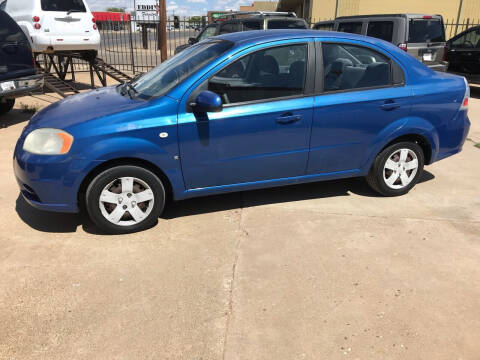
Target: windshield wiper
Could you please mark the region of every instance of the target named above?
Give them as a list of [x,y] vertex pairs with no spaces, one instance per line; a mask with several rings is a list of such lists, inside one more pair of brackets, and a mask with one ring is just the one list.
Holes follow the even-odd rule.
[[83,12],[83,11],[76,9],[70,9],[67,13],[67,15],[69,15],[73,12]]
[[129,96],[132,100],[133,99],[133,95],[132,95],[131,91],[135,94],[139,92],[135,89],[135,87],[130,83],[132,82],[124,82],[122,86],[121,93],[122,96],[125,95],[125,91],[123,90],[126,90],[126,92]]

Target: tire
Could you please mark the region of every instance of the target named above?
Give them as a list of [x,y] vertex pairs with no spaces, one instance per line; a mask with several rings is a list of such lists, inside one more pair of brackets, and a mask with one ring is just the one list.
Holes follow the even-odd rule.
[[81,51],[81,56],[85,61],[89,62],[93,62],[96,58],[98,54],[98,51],[94,50],[84,50],[86,51]]
[[376,158],[366,178],[369,185],[377,192],[384,196],[399,196],[408,193],[416,184],[422,173],[424,165],[424,154],[422,149],[418,144],[411,142],[401,142],[392,145],[383,150]]
[[91,220],[103,231],[110,234],[122,234],[131,233],[147,229],[155,225],[165,206],[165,190],[161,181],[154,173],[141,167],[127,165],[113,167],[97,175],[90,183],[87,189],[85,199],[85,206]]
[[6,99],[4,100],[0,99],[0,115],[3,115],[7,113],[11,110],[12,110],[15,104],[15,99]]

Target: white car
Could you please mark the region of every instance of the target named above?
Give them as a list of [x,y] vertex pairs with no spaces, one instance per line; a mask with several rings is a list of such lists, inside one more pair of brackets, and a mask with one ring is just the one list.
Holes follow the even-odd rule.
[[85,1],[83,0],[5,0],[0,4],[0,8],[9,14],[18,24],[26,34],[30,41],[34,52],[78,51],[88,58],[95,57],[100,45],[100,37],[95,20]]

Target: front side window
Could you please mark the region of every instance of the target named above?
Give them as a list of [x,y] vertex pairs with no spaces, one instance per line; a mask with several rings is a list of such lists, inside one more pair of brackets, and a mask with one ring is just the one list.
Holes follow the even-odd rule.
[[393,31],[394,23],[391,21],[371,21],[368,25],[367,36],[369,36],[381,39],[390,42],[393,40]]
[[453,41],[452,42],[452,47],[457,48],[465,48],[469,49],[474,48],[480,48],[480,27],[476,29],[468,32]]
[[86,12],[86,8],[82,0],[41,0],[41,7],[43,11],[76,12]]
[[131,86],[138,97],[146,100],[164,95],[169,91],[182,82],[194,73],[220,56],[232,47],[233,43],[226,41],[213,41],[201,43],[188,48],[163,63],[151,71],[132,81]]
[[233,23],[228,23],[221,25],[219,33],[220,35],[223,34],[231,33],[241,31],[240,24],[236,22]]
[[8,15],[4,12],[0,12],[0,43],[11,42],[22,42],[27,40],[24,33],[14,20]]
[[225,105],[301,95],[304,91],[307,61],[307,44],[296,44],[259,50],[236,61],[229,65],[210,79],[208,85],[208,89],[220,95]]
[[211,25],[205,28],[205,29],[200,35],[198,39],[200,41],[207,39],[215,35],[216,31],[216,27],[215,25]]
[[365,47],[345,44],[340,44],[324,43],[322,46],[324,65],[324,91],[328,92],[335,91],[342,91],[363,88],[381,87],[390,85],[392,84],[391,67],[391,63],[390,59],[378,52]]
[[296,20],[290,19],[273,19],[268,21],[267,25],[267,29],[305,29],[307,28],[306,24],[303,20],[297,19]]
[[413,19],[410,19],[409,26],[409,34],[408,43],[418,43],[441,42],[445,42],[445,35],[443,23],[440,19],[430,19],[417,18]]
[[362,22],[341,22],[340,24],[339,22],[338,30],[336,31],[342,32],[358,34],[361,34],[362,28]]

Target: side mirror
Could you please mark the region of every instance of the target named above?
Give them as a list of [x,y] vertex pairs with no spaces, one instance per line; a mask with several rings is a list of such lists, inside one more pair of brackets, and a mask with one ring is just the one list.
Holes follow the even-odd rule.
[[191,46],[192,45],[198,42],[196,38],[191,37],[192,38],[189,38],[188,42]]
[[223,110],[223,106],[222,101],[219,95],[213,92],[205,90],[199,93],[195,100],[195,103],[190,104],[191,108],[192,108],[194,113],[220,112]]

